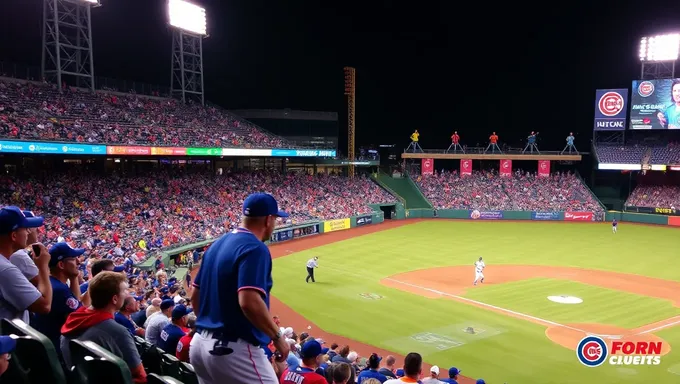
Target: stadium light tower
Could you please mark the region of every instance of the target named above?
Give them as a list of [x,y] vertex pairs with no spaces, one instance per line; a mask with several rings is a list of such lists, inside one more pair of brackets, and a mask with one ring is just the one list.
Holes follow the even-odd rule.
[[680,33],[671,33],[667,34],[640,38],[639,55],[641,63],[641,80],[651,79],[675,78],[675,65],[680,52]]
[[67,77],[74,78],[73,85],[94,91],[94,64],[91,25],[91,7],[100,5],[98,0],[43,0],[43,22],[41,75],[43,79],[58,84],[60,92]]
[[344,93],[347,98],[348,118],[348,159],[350,163],[348,169],[348,175],[350,178],[354,178],[355,172],[355,165],[353,164],[356,160],[355,155],[355,102],[356,80],[356,70],[352,67],[344,67],[345,89]]
[[204,98],[203,60],[202,51],[202,39],[207,36],[206,12],[204,8],[183,0],[168,0],[169,25],[173,28],[171,66],[171,94],[185,102],[189,99],[199,101],[203,106]]

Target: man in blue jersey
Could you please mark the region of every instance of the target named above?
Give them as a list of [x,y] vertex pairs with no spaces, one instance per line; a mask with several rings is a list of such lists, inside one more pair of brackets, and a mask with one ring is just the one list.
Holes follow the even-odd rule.
[[271,341],[276,349],[278,361],[285,361],[289,352],[289,346],[269,312],[270,293],[273,283],[271,275],[272,267],[271,253],[263,242],[271,238],[278,217],[288,217],[287,213],[279,211],[277,203],[273,196],[263,193],[256,193],[247,197],[243,204],[243,217],[242,226],[221,237],[205,253],[199,271],[194,280],[191,301],[197,317],[196,325],[197,331],[190,344],[190,360],[201,384],[218,383],[249,384],[278,384],[279,380],[264,350]]
[[183,305],[178,305],[173,308],[171,318],[172,320],[170,324],[166,325],[161,332],[158,347],[165,351],[167,353],[173,355],[176,353],[178,343],[181,338],[186,335],[182,328],[187,326],[188,315],[192,311]]

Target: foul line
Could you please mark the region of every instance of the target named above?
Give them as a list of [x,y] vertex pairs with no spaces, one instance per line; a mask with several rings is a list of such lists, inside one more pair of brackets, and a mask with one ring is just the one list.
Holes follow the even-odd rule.
[[[641,335],[654,332],[663,329],[667,328],[680,324],[680,320],[678,320],[673,322],[662,325],[651,329],[636,333],[635,335]],[[677,316],[674,317],[666,320],[668,320],[679,317]]]

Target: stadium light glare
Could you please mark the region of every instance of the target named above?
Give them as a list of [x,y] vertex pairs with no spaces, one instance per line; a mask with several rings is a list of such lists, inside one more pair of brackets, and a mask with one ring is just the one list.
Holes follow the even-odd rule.
[[206,10],[199,6],[183,0],[169,0],[168,5],[169,21],[170,25],[191,33],[202,35],[207,35]]
[[680,33],[673,33],[640,38],[639,57],[641,61],[673,61],[677,60],[680,53]]

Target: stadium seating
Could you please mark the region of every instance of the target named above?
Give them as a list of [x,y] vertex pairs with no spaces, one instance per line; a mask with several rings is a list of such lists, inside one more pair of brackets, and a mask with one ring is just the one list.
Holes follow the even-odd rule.
[[132,377],[129,369],[124,361],[98,345],[90,341],[81,341],[76,339],[69,342],[69,347],[73,368],[70,382],[78,384],[115,384],[119,383],[126,384],[132,384]]
[[666,174],[659,172],[651,172],[644,175],[639,176],[637,186],[628,198],[625,205],[630,206],[658,208],[663,208],[680,207],[680,176],[672,172]]
[[639,145],[631,145],[627,146],[619,145],[598,145],[595,147],[598,160],[601,163],[635,164],[640,164],[642,161],[644,156],[649,149],[648,147]]
[[94,94],[88,92],[71,89],[60,94],[54,85],[28,82],[9,79],[0,79],[0,137],[7,139],[134,145],[196,147],[290,148],[291,144],[283,139],[216,107],[204,107],[197,105],[184,105],[172,99],[125,94],[112,94],[100,91]]

